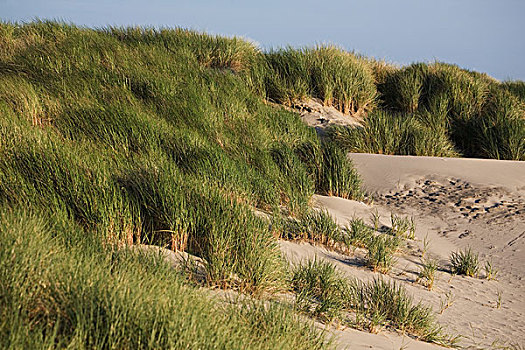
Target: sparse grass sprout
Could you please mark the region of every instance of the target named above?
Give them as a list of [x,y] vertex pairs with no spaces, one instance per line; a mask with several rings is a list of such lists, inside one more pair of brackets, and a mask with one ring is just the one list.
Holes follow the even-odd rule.
[[432,290],[436,277],[436,272],[438,268],[438,264],[437,260],[428,258],[421,262],[422,264],[417,280],[419,282],[426,286],[428,290]]

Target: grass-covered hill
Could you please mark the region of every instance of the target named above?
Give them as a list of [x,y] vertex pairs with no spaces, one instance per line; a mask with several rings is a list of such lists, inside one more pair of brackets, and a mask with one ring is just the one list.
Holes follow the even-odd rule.
[[[211,299],[157,259],[130,253],[120,247],[140,243],[161,245],[195,254],[206,261],[206,285],[234,289],[259,297],[291,289],[287,265],[279,252],[276,237],[287,236],[278,225],[271,226],[253,210],[299,218],[310,215],[309,202],[314,192],[362,200],[359,179],[346,158],[343,147],[356,151],[404,154],[459,155],[524,160],[524,86],[523,82],[500,83],[484,75],[440,63],[393,67],[330,47],[262,52],[249,42],[186,31],[127,28],[88,29],[54,22],[38,22],[21,25],[0,23],[0,346],[7,348],[71,347],[76,348],[316,348],[324,346],[324,338],[292,310],[281,305],[243,302],[242,307],[229,307]],[[293,113],[278,105],[314,97],[347,113],[365,118],[362,129],[335,128],[323,142]]]
[[341,150],[319,141],[315,132],[304,126],[296,114],[269,105],[253,87],[249,72],[262,56],[255,47],[243,41],[210,36],[182,30],[155,31],[134,29],[89,30],[50,22],[0,26],[0,340],[2,348],[78,347],[95,348],[314,348],[323,344],[321,336],[289,310],[278,306],[268,308],[255,304],[226,308],[186,284],[181,277],[155,262],[117,252],[122,244],[151,243],[187,251],[205,259],[208,286],[230,287],[258,296],[288,289],[286,266],[267,222],[253,214],[253,208],[299,216],[308,211],[308,202],[314,192],[361,198],[359,180]]
[[460,156],[501,159],[525,160],[525,83],[521,81],[501,83],[485,74],[470,71],[445,63],[417,63],[401,68],[346,52],[333,47],[320,47],[313,49],[287,49],[263,54],[262,63],[264,73],[256,72],[255,77],[264,76],[262,89],[267,99],[288,103],[314,96],[348,114],[365,117],[363,128],[333,128],[331,137],[350,151],[359,152],[410,155],[446,156]]

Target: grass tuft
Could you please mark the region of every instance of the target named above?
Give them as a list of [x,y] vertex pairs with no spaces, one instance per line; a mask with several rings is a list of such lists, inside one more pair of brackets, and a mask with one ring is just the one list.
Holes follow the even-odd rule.
[[371,229],[367,226],[361,218],[355,218],[351,220],[350,219],[345,228],[346,233],[345,238],[347,246],[354,246],[363,248],[367,247],[369,243],[373,238],[373,233]]
[[303,240],[321,244],[338,249],[345,248],[344,245],[346,242],[344,234],[332,216],[325,210],[318,210],[312,209],[299,219],[291,218],[285,218],[278,214],[273,216],[272,221],[272,228],[274,232],[278,234],[280,238],[291,240]]
[[382,234],[376,236],[372,236],[367,245],[368,251],[366,257],[366,264],[375,271],[378,271],[382,273],[387,273],[396,262],[397,261],[394,255],[398,249],[401,242],[401,238],[394,236],[394,237]]
[[418,275],[417,282],[421,283],[429,289],[427,290],[432,290],[436,277],[436,272],[439,266],[437,260],[427,258],[423,261]]
[[[391,327],[408,333],[422,340],[447,345],[453,345],[455,340],[444,333],[441,327],[437,325],[432,309],[414,301],[407,293],[402,286],[379,279],[375,279],[369,282],[360,282],[347,279],[338,272],[334,265],[318,260],[310,260],[295,267],[292,283],[294,290],[297,294],[297,303],[301,310],[325,320],[344,322],[350,325],[362,327],[374,332],[383,327]],[[353,313],[358,321],[357,324],[350,322],[349,313]]]
[[496,268],[494,266],[491,260],[487,260],[485,263],[484,268],[485,272],[485,276],[487,280],[496,280],[499,270]]
[[415,220],[413,216],[409,218],[410,217],[402,217],[391,213],[391,228],[390,230],[392,235],[399,237],[410,239],[415,239]]
[[452,272],[455,274],[461,274],[472,277],[477,277],[479,269],[479,262],[478,253],[473,253],[471,249],[472,248],[468,247],[461,251],[453,252],[450,257],[450,261],[452,268]]
[[299,308],[315,316],[329,321],[341,316],[345,304],[344,295],[345,281],[332,264],[316,260],[311,260],[295,268],[292,280],[292,287],[297,294],[296,301]]

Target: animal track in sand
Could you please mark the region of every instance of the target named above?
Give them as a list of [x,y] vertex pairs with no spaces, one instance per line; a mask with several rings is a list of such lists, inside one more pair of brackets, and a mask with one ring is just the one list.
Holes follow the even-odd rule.
[[[469,221],[482,220],[488,224],[508,222],[525,218],[525,202],[522,198],[516,197],[504,189],[487,187],[477,187],[459,179],[449,179],[442,181],[423,179],[416,182],[415,187],[383,195],[378,198],[378,202],[388,205],[392,205],[400,209],[415,208],[425,213],[441,216],[453,214],[457,217],[462,217]],[[460,238],[466,237],[470,232],[462,233]],[[442,210],[446,208],[450,210]]]

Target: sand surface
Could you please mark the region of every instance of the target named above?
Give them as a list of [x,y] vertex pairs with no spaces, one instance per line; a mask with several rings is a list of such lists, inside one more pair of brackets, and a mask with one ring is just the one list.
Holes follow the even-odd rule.
[[[316,205],[329,211],[341,225],[354,217],[361,217],[371,224],[370,215],[376,210],[381,216],[381,223],[390,226],[390,213],[414,216],[417,224],[416,240],[410,240],[399,255],[396,265],[384,278],[402,283],[414,298],[433,307],[441,324],[452,334],[462,336],[459,345],[465,348],[500,348],[504,346],[525,347],[525,163],[521,162],[473,159],[448,159],[444,158],[350,154],[353,162],[363,179],[365,188],[375,197],[371,205],[334,197],[314,196]],[[297,262],[317,256],[333,263],[345,274],[363,280],[368,280],[381,275],[371,271],[363,264],[365,251],[358,249],[351,257],[305,243],[281,242],[282,250],[289,260]],[[387,330],[375,334],[349,329],[332,331],[338,338],[338,347],[356,349],[421,349],[438,347]],[[490,259],[499,271],[496,280],[487,280],[482,267],[479,278],[451,275],[448,264],[450,253],[468,246],[479,253],[481,264]],[[430,242],[428,255],[439,260],[440,270],[432,292],[416,282],[424,239]],[[497,306],[501,296],[501,307]]]
[[361,125],[362,119],[358,117],[348,115],[341,112],[332,106],[324,106],[321,101],[317,99],[310,99],[305,101],[296,103],[290,108],[299,114],[303,122],[309,126],[315,128],[319,135],[324,135],[326,128],[336,125],[345,126],[356,126]]

